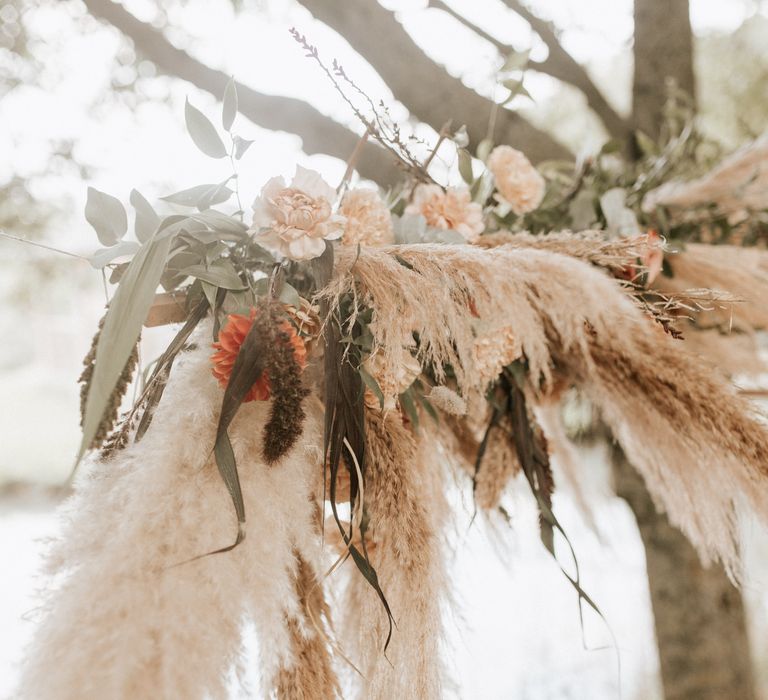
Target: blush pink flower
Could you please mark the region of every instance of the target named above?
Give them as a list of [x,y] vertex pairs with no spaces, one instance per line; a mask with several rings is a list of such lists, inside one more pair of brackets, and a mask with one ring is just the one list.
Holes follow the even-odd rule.
[[336,196],[335,190],[326,183],[318,173],[299,166],[289,188],[282,177],[273,178],[267,182],[253,204],[253,216],[251,232],[255,234],[255,240],[266,248],[292,260],[306,260],[320,256],[325,249],[325,241],[339,238],[343,233],[344,217],[333,213],[332,206]]
[[392,220],[389,210],[376,190],[360,188],[348,191],[343,198],[340,208],[340,212],[346,219],[342,241],[346,245],[384,245],[392,243],[394,239]]
[[541,203],[545,190],[545,180],[523,153],[507,145],[502,145],[494,148],[489,157],[487,163],[489,169],[494,177],[498,192],[504,200],[508,203],[515,214],[522,215],[535,210]]
[[481,205],[471,201],[471,196],[468,188],[464,187],[449,188],[445,191],[439,186],[435,184],[420,184],[415,188],[412,202],[405,209],[405,214],[422,215],[429,226],[441,229],[450,229],[458,232],[469,242],[474,242],[485,228]]

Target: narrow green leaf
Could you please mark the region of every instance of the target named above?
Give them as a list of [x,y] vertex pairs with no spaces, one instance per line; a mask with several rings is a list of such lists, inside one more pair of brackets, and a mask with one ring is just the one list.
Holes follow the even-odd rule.
[[88,222],[95,230],[99,241],[106,247],[114,245],[127,233],[127,215],[125,209],[119,200],[112,196],[88,186],[85,210],[85,217]]
[[470,186],[473,182],[474,178],[472,164],[472,158],[469,152],[463,148],[458,148],[458,165],[460,174],[463,180]]
[[400,402],[412,424],[414,430],[418,430],[419,424],[419,417],[417,408],[413,398],[413,392],[411,388],[399,395]]
[[86,402],[82,439],[77,458],[78,463],[92,443],[112,392],[134,347],[149,309],[153,301],[173,238],[169,236],[162,238],[154,238],[140,249],[128,266],[108,309],[97,348],[92,379]]
[[378,383],[374,377],[361,366],[359,372],[363,381],[368,389],[370,389],[379,402],[381,410],[384,410],[385,398],[381,389]]
[[238,99],[236,85],[233,76],[227,84],[224,94],[222,109],[222,124],[225,130],[229,132],[236,116],[238,107]]
[[130,201],[134,208],[136,213],[135,222],[135,233],[138,240],[143,243],[149,240],[158,228],[160,223],[160,219],[149,202],[146,199],[138,190],[133,189],[130,194]]
[[227,152],[223,142],[210,120],[199,110],[192,106],[187,98],[185,105],[185,117],[187,129],[195,145],[204,153],[213,158],[223,158],[227,156]]

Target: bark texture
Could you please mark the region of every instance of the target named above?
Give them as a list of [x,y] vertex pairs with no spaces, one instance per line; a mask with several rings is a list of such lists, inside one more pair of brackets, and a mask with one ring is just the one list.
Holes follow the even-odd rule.
[[661,666],[662,681],[665,700],[751,700],[755,698],[744,607],[740,593],[735,589],[720,566],[703,569],[696,552],[681,532],[671,525],[665,515],[656,509],[641,477],[618,446],[613,447],[613,460],[616,491],[628,504],[634,513],[645,549],[648,578]]
[[[262,94],[238,82],[239,111],[252,122],[266,129],[289,132],[301,136],[303,149],[306,154],[325,153],[347,161],[359,140],[358,135],[302,100]],[[161,31],[139,20],[120,4],[109,0],[83,0],[91,15],[112,25],[132,41],[138,53],[155,64],[160,72],[180,78],[221,99],[229,77],[226,73],[209,67],[171,44]],[[397,167],[393,156],[380,147],[369,141],[362,149],[356,168],[364,176],[385,186],[394,184],[402,178],[402,173]]]
[[635,127],[653,137],[658,135],[661,122],[662,109],[667,95],[666,80],[673,79],[679,88],[695,98],[695,86],[693,64],[693,38],[690,21],[688,0],[634,0],[634,68],[633,91],[633,122]]

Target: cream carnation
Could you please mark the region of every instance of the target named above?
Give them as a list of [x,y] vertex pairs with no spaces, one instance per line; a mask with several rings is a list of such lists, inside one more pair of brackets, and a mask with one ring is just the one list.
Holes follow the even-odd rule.
[[391,214],[376,190],[370,189],[355,189],[347,192],[341,202],[340,212],[346,219],[342,241],[346,245],[385,245],[393,242],[394,238]]
[[472,202],[469,189],[465,187],[448,188],[445,192],[440,186],[434,184],[420,184],[415,188],[412,202],[405,210],[406,214],[423,215],[429,226],[442,229],[450,229],[458,232],[469,242],[474,242],[485,228],[483,220],[482,208],[480,204]]
[[495,179],[497,189],[502,198],[508,203],[515,214],[522,215],[535,210],[540,205],[544,195],[545,187],[545,180],[523,153],[507,145],[502,145],[494,148],[489,157],[487,163],[488,167]]
[[255,235],[255,240],[265,247],[293,260],[306,260],[320,256],[325,251],[325,241],[339,238],[342,234],[344,217],[333,213],[332,206],[336,196],[335,190],[326,183],[318,173],[299,166],[289,188],[282,177],[273,178],[267,182],[253,204],[253,218],[251,230]]

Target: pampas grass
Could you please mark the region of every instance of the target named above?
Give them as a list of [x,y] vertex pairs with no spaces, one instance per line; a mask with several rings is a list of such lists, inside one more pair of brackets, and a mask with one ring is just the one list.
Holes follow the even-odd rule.
[[267,687],[273,685],[278,673],[300,662],[293,641],[292,625],[307,629],[297,587],[297,551],[314,571],[319,570],[320,544],[314,511],[322,460],[319,401],[306,400],[307,417],[301,442],[275,466],[269,467],[261,460],[261,431],[253,428],[267,422],[268,402],[245,403],[229,429],[240,472],[247,516],[247,539],[231,552],[194,559],[225,545],[237,525],[232,504],[211,456],[222,393],[210,371],[209,322],[196,335],[197,348],[179,357],[151,427],[141,442],[130,445],[107,463],[95,464],[91,473],[81,478],[66,512],[66,528],[50,563],[63,582],[49,596],[47,614],[32,647],[17,696],[37,700],[225,698],[227,670],[242,664],[240,631],[245,615],[254,619],[260,639],[260,668]]
[[445,517],[440,463],[434,459],[436,450],[425,437],[418,441],[404,425],[399,413],[382,414],[369,409],[366,413],[367,473],[365,489],[365,508],[370,519],[367,536],[371,541],[369,555],[395,619],[396,627],[385,657],[383,648],[388,628],[387,616],[373,589],[352,569],[345,596],[344,647],[363,676],[359,697],[369,700],[435,700],[441,697],[442,670],[438,654],[441,637],[441,609],[446,579],[443,565],[440,539]]
[[414,331],[420,339],[418,357],[440,382],[450,364],[463,397],[486,389],[472,359],[474,332],[470,304],[482,319],[492,319],[501,327],[511,325],[520,341],[527,362],[529,382],[534,393],[543,398],[570,384],[579,385],[600,410],[659,504],[698,547],[705,561],[719,557],[734,576],[738,575],[735,504],[747,500],[762,517],[768,517],[768,434],[746,403],[691,354],[642,314],[615,280],[575,258],[534,249],[503,246],[487,251],[465,246],[422,245],[362,250],[358,256],[349,253],[340,260],[338,276],[325,293],[332,298],[351,291],[374,310],[374,347],[392,362],[391,347],[400,347]]
[[727,327],[734,323],[753,329],[768,329],[768,306],[765,302],[768,297],[768,251],[762,249],[723,245],[687,244],[684,250],[668,255],[667,259],[672,271],[672,277],[660,276],[654,286],[664,293],[679,293],[692,288],[709,288],[727,293],[742,301],[723,308],[716,306],[699,321],[705,325],[719,324]]

